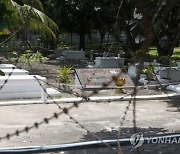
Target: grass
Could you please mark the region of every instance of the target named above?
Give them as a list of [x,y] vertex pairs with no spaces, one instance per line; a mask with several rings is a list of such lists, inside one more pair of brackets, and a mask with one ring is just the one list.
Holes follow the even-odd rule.
[[[173,61],[180,61],[180,47],[176,47],[174,50],[173,54],[171,58]],[[149,52],[150,57],[153,59],[158,59],[157,49],[154,47],[150,47]]]
[[174,49],[174,52],[172,56],[172,59],[176,61],[180,61],[180,47],[178,47]]

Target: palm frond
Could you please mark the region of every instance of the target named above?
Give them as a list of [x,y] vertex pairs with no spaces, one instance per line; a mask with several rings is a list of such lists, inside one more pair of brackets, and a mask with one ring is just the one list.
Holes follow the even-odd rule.
[[30,17],[36,19],[40,21],[44,24],[46,25],[56,32],[58,31],[58,27],[56,23],[53,21],[46,15],[42,12],[36,9],[37,8],[32,8],[32,7],[28,5],[23,5],[25,6],[22,6],[20,11],[26,16],[28,15],[31,10],[32,16]]
[[29,27],[28,28],[29,32],[37,34],[39,34],[46,40],[51,40],[55,41],[56,40],[56,36],[54,32],[44,23],[43,23],[38,20],[34,18],[31,18],[28,23]]
[[[29,5],[25,4],[23,6],[19,4],[12,0],[1,0],[5,5],[8,10],[12,10],[13,12],[13,17],[14,23],[13,28],[17,28],[24,24],[25,20],[26,20],[28,15],[31,14],[30,18],[28,22],[29,25],[28,26],[29,31],[33,32],[33,33],[41,35],[46,38],[54,40],[56,39],[56,35],[54,34],[58,31],[58,27],[57,24],[53,21],[46,15],[42,12],[35,8]],[[42,7],[41,4],[42,3],[38,0],[37,0],[39,7]],[[42,8],[40,9],[43,10]]]

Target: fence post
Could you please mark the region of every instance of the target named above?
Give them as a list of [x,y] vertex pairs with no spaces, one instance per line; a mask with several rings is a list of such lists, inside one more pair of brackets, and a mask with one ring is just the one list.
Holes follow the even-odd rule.
[[47,79],[45,78],[44,77],[42,81],[40,81],[42,86],[41,91],[41,99],[43,103],[46,103],[47,101],[47,83],[46,85]]

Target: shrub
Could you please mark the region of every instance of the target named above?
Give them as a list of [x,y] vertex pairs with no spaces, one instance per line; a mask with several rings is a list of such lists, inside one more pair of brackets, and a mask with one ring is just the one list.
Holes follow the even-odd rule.
[[159,59],[160,63],[162,63],[164,65],[169,65],[170,63],[170,59],[166,56],[161,56]]
[[43,60],[47,60],[48,58],[43,56],[43,55],[39,52],[38,51],[34,53],[34,52],[30,50],[26,50],[24,54],[21,55],[18,59],[19,62],[22,62],[27,64],[31,64],[33,62],[42,62]]
[[155,66],[151,65],[147,66],[146,67],[143,72],[144,72],[145,75],[148,81],[153,80],[155,80],[155,74],[154,76]]
[[70,73],[72,69],[72,67],[66,66],[62,66],[64,67],[59,67],[58,73],[59,72],[58,78],[58,82],[61,83],[65,83],[66,84],[70,83]]

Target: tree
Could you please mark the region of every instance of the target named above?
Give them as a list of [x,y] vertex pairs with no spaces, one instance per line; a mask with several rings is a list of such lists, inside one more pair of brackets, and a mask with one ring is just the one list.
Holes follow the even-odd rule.
[[179,44],[180,40],[180,4],[179,0],[171,0],[173,1],[166,0],[164,2],[153,27],[154,33],[154,38],[156,47],[157,47],[159,57],[160,56],[172,56],[174,48]]
[[[144,9],[147,15],[147,21],[150,25],[151,29],[149,29],[153,32],[153,36],[152,45],[154,45],[157,47],[158,55],[161,56],[172,56],[175,45],[176,47],[179,43],[180,37],[180,10],[180,1],[178,0],[165,0],[161,1],[157,0],[149,0],[145,1],[142,1]],[[147,27],[144,27],[143,20],[139,20],[134,23],[141,26],[136,27],[136,29],[141,28],[141,29],[145,29]]]
[[[114,29],[115,36],[117,41],[121,43],[122,48],[125,53],[135,52],[135,51],[139,50],[141,42],[141,40],[138,40],[142,34],[142,30],[139,28],[141,24],[142,20],[142,16],[138,11],[136,7],[132,1],[130,0],[126,0],[125,2],[124,0],[120,9],[119,16],[117,20],[117,24],[116,27],[118,27]],[[128,10],[128,13],[125,11]],[[139,41],[136,41],[137,40]]]
[[[58,30],[58,26],[46,15],[43,12],[43,8],[40,1],[38,0],[32,1],[33,3],[28,2],[30,1],[24,0],[15,0],[17,1],[9,0],[1,0],[1,5],[3,5],[6,9],[7,10],[12,12],[11,19],[11,23],[10,25],[6,25],[6,28],[13,32],[15,30],[21,27],[22,25],[22,28],[20,32],[24,34],[23,37],[24,35],[25,42],[27,38],[25,36],[28,32],[42,36],[45,40],[56,40],[56,36],[55,34]],[[4,11],[5,14],[7,14],[7,11]]]
[[5,39],[5,37],[11,33],[7,27],[8,27],[8,26],[11,22],[11,16],[13,12],[9,10],[7,10],[5,5],[4,4],[0,2],[0,11],[1,9],[0,14],[0,24],[1,22],[0,27],[0,41],[4,39]]
[[103,43],[103,39],[106,32],[111,30],[114,23],[117,9],[117,5],[116,4],[120,1],[116,0],[64,0],[58,1],[56,0],[50,0],[46,3],[47,5],[47,12],[53,19],[57,21],[58,25],[66,31],[70,33],[76,33],[80,36],[79,45],[79,49],[85,49],[85,36],[87,33],[90,37],[93,30],[99,31],[101,35],[101,39]]
[[71,33],[75,32],[76,33],[80,36],[80,40],[79,49],[85,49],[85,35],[89,33],[93,28],[91,17],[92,17],[92,4],[94,3],[88,0],[83,0],[85,1],[79,0],[75,1],[71,0],[63,0],[59,1],[53,0],[49,0],[47,6],[48,9],[47,10],[48,14],[55,20],[56,20],[58,25],[66,31],[70,32]]

